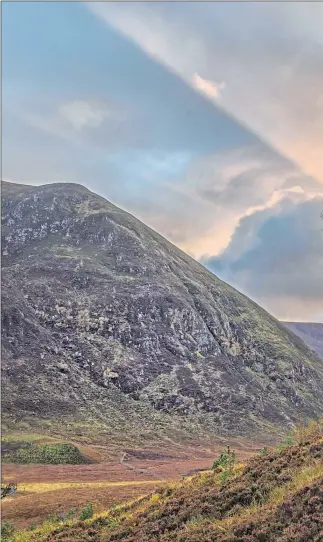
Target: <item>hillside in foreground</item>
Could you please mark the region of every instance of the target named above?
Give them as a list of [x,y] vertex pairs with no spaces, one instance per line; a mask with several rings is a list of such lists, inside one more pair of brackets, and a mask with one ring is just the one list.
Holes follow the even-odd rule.
[[121,447],[136,444],[206,440],[218,435],[275,438],[275,431],[305,418],[315,417],[323,412],[323,361],[297,337],[255,303],[219,279],[205,268],[134,217],[80,185],[62,183],[35,187],[2,182],[2,413],[5,432],[19,427],[72,435],[90,435]]
[[85,521],[68,521],[60,525],[47,523],[31,532],[19,532],[10,539],[15,542],[71,542],[110,542],[114,541],[133,542],[321,542],[323,535],[323,448],[322,427],[319,423],[311,426],[311,431],[300,430],[294,434],[294,444],[285,443],[274,450],[264,450],[244,465],[236,463],[232,452],[222,455],[214,466],[213,470],[185,478],[182,482],[165,485],[149,495],[126,505],[116,507],[101,516]]
[[294,333],[300,337],[303,341],[319,355],[323,358],[323,323],[293,322],[282,322],[283,326],[284,325]]

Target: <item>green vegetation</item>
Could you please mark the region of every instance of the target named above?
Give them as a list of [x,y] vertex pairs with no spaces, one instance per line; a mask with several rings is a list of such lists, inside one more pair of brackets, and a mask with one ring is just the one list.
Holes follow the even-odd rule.
[[33,443],[28,445],[24,445],[14,452],[3,456],[3,462],[11,463],[30,464],[87,464],[91,462],[88,458],[81,454],[81,453],[77,447],[71,444],[64,443],[46,444],[41,444]]
[[94,513],[93,505],[91,504],[87,504],[81,511],[78,517],[79,520],[86,520],[92,518]]
[[293,444],[293,440],[292,436],[289,436],[281,442],[277,447],[277,451],[280,451],[289,447]]
[[76,508],[71,508],[66,514],[65,518],[66,520],[70,520],[74,519],[74,518],[76,514]]
[[220,479],[222,484],[226,482],[235,472],[236,458],[236,452],[231,450],[230,446],[228,446],[219,456],[218,460],[214,461],[212,468],[214,470],[221,470]]
[[1,539],[4,541],[10,540],[12,537],[14,533],[15,529],[14,524],[9,522],[6,522],[1,524]]
[[214,461],[212,468],[213,469],[215,469],[219,467],[228,468],[233,467],[236,461],[236,455],[235,451],[231,451],[230,446],[226,446],[228,447],[220,454],[218,460]]

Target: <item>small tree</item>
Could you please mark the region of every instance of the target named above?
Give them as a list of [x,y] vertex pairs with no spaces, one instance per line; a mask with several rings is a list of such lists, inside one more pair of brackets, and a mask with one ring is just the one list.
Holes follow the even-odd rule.
[[213,463],[212,467],[213,471],[219,467],[232,471],[233,468],[236,462],[236,454],[234,450],[231,450],[230,446],[227,446],[227,448],[221,452],[221,453],[218,459]]
[[221,469],[220,480],[223,485],[227,480],[229,478],[233,475],[234,468],[236,461],[236,453],[230,449],[230,446],[226,446],[228,447],[220,454],[219,459],[214,462],[212,467],[214,470]]

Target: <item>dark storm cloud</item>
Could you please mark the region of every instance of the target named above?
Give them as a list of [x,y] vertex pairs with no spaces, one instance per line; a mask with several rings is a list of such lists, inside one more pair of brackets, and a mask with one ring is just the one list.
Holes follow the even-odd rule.
[[[273,214],[271,210],[260,211],[249,217],[243,218],[238,226],[228,247],[221,255],[204,261],[205,265],[225,280],[234,284],[250,296],[257,299],[270,306],[271,300],[275,300],[279,297],[285,300],[286,305],[290,303],[290,312],[292,313],[292,305],[298,300],[302,300],[304,304],[304,311],[313,309],[315,304],[318,318],[323,318],[323,238],[321,214],[323,209],[323,197],[317,197],[309,201],[294,203],[286,199],[281,202]],[[250,243],[245,243],[248,238]]]

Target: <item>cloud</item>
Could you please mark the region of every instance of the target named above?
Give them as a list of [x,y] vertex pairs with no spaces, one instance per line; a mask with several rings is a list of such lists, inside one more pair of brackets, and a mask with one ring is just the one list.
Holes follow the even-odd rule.
[[302,3],[207,3],[203,2],[166,4],[157,2],[148,4],[136,3],[86,4],[89,8],[105,21],[133,40],[146,52],[171,68],[193,86],[197,85],[193,74],[202,74],[205,81],[226,81],[226,90],[221,99],[222,107],[263,137],[279,151],[297,163],[307,174],[318,177],[323,183],[323,162],[321,153],[323,126],[322,92],[323,84],[323,39],[320,30],[323,24],[323,3]]
[[[3,174],[14,181],[38,184],[63,181],[79,182],[134,214],[196,258],[211,261],[222,276],[257,299],[275,314],[282,316],[287,306],[290,318],[301,316],[302,298],[305,311],[318,315],[318,300],[295,285],[287,298],[284,294],[285,274],[277,275],[283,287],[265,287],[272,279],[261,260],[278,269],[280,260],[292,258],[287,246],[279,248],[279,259],[275,261],[276,247],[265,227],[281,233],[282,237],[300,237],[297,225],[282,218],[322,197],[322,184],[316,179],[322,170],[321,147],[322,135],[322,58],[321,7],[302,4],[194,3],[92,3],[32,3],[28,8],[8,3],[3,48]],[[309,248],[313,234],[303,238],[302,251],[310,250],[318,268],[319,242]],[[30,25],[25,24],[27,9]],[[304,166],[305,174],[295,163]],[[307,281],[303,271],[300,280]]]
[[76,131],[80,131],[85,127],[99,127],[107,118],[111,117],[111,112],[106,105],[95,104],[82,100],[74,100],[60,105],[58,111],[59,115],[69,123]]
[[217,83],[208,80],[202,77],[196,73],[193,77],[193,84],[195,88],[203,93],[208,97],[212,99],[221,99],[221,90],[225,89],[225,82]]
[[323,236],[321,216],[323,208],[323,194],[304,201],[300,196],[296,201],[287,195],[274,209],[260,211],[242,219],[226,249],[216,257],[205,259],[202,261],[207,267],[254,299],[281,319],[310,320],[323,320]]
[[[220,151],[200,156],[187,156],[187,160],[182,163],[182,170],[173,171],[174,175],[171,180],[161,174],[158,183],[154,182],[145,185],[145,190],[135,193],[129,188],[130,197],[127,203],[127,208],[195,258],[218,254],[227,247],[241,219],[267,208],[272,214],[281,200],[288,196],[292,202],[304,201],[322,193],[323,187],[318,181],[305,175],[287,161],[259,145],[245,145],[245,146],[225,151]],[[130,170],[135,171],[131,162],[127,160]],[[151,178],[154,170],[150,168]]]

